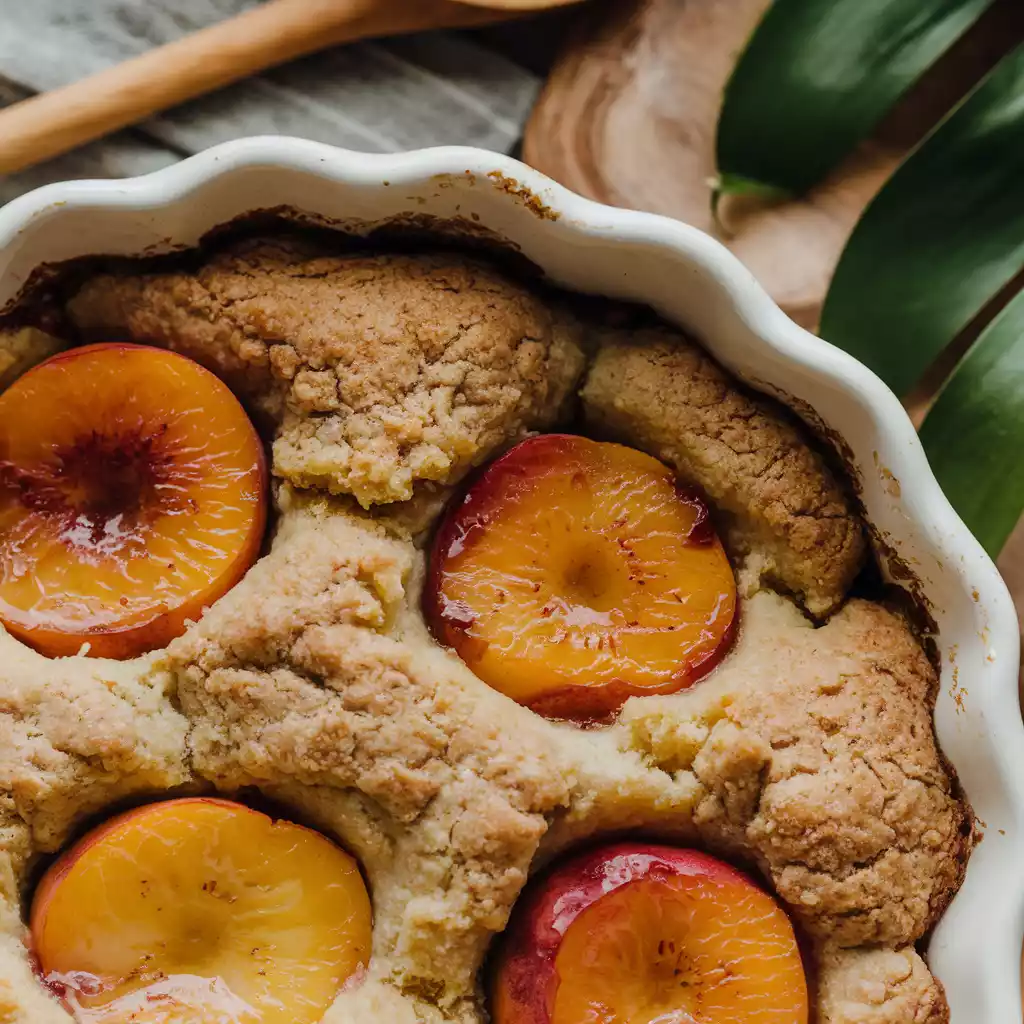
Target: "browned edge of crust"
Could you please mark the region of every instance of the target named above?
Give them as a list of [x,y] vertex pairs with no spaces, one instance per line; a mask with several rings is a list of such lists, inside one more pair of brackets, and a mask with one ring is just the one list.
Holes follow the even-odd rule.
[[216,251],[237,240],[259,234],[295,230],[328,236],[339,251],[373,248],[409,251],[424,247],[472,250],[490,259],[513,278],[537,283],[545,277],[541,269],[521,253],[517,245],[468,217],[443,218],[424,213],[411,213],[376,221],[333,219],[286,206],[253,210],[209,229],[195,244],[177,243],[168,238],[133,256],[102,253],[45,263],[33,269],[19,291],[0,311],[0,330],[31,326],[54,333],[67,329],[67,323],[53,314],[87,277],[103,272],[128,269],[144,273],[197,267]]
[[[838,479],[848,485],[858,513],[867,530],[873,555],[894,583],[883,586],[882,602],[900,614],[912,629],[935,672],[935,683],[928,697],[928,706],[934,729],[934,712],[940,684],[942,665],[937,643],[938,627],[933,612],[934,606],[928,597],[918,575],[906,560],[899,555],[891,541],[867,516],[863,500],[863,478],[852,449],[844,437],[826,424],[813,407],[775,386],[757,381],[758,390],[770,395],[800,418],[808,427],[834,465]],[[962,885],[971,851],[985,838],[975,813],[967,797],[955,768],[935,736],[935,746],[942,766],[952,782],[952,794],[962,807],[969,832],[962,847],[957,880],[929,928],[931,930],[952,898]],[[944,1021],[937,1019],[933,1024],[948,1024],[949,1012],[946,1006]]]

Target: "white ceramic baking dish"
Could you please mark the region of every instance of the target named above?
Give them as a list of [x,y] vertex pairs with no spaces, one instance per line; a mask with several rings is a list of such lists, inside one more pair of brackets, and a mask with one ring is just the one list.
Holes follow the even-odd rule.
[[714,355],[746,381],[790,401],[830,434],[841,438],[876,535],[914,573],[938,627],[943,676],[936,711],[937,734],[979,818],[985,836],[970,860],[965,884],[936,930],[929,949],[930,965],[946,987],[954,1024],[1010,1024],[1021,1021],[1020,960],[1024,915],[1024,739],[1017,692],[1019,634],[1010,595],[989,558],[961,523],[936,484],[914,431],[898,400],[874,374],[849,356],[800,329],[783,314],[735,257],[708,235],[667,218],[610,208],[578,197],[515,160],[475,149],[443,148],[396,155],[363,155],[300,140],[272,137],[234,141],[146,177],[120,181],[78,182],[48,186],[0,208],[0,309],[16,296],[39,265],[90,254],[150,254],[196,243],[210,229],[255,210],[285,206],[331,222],[378,222],[408,214],[465,219],[506,239],[557,282],[572,289],[644,302],[697,335]]

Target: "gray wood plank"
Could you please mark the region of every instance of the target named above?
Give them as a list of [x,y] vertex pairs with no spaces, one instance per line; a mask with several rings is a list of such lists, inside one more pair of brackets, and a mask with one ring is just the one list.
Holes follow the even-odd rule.
[[[507,151],[515,144],[540,84],[537,76],[461,34],[437,32],[414,38],[351,45],[310,57],[149,120],[139,127],[145,134],[177,150],[196,151],[217,142],[250,134],[279,131],[366,151],[388,151],[438,144],[466,144]],[[254,5],[257,0],[30,0],[0,0],[0,74],[28,89],[43,90],[59,86]]]
[[[121,132],[107,140],[83,147],[75,152],[15,175],[0,177],[0,206],[21,193],[60,180],[100,177],[121,177],[148,173],[172,163],[180,158],[180,152],[134,132]],[[0,77],[0,107],[27,97],[27,91]]]

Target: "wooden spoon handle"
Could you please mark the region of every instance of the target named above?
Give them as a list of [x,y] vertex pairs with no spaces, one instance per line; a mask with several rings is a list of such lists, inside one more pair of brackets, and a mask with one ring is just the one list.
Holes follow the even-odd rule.
[[267,68],[341,42],[431,28],[475,25],[509,16],[510,12],[469,6],[449,0],[267,0],[262,5],[67,86],[31,98],[0,111],[0,174],[14,173],[138,121],[147,116],[226,85]]

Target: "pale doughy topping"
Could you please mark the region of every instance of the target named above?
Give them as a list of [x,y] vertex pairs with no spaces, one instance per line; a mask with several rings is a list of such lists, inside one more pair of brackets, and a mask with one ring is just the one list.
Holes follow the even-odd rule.
[[[93,278],[71,302],[71,315],[90,337],[123,338],[177,348],[215,368],[274,425],[279,521],[271,549],[239,584],[166,651],[132,662],[48,660],[0,634],[0,1024],[57,1024],[70,1018],[30,976],[18,908],[38,855],[54,852],[90,817],[121,801],[211,785],[229,794],[251,786],[338,838],[361,859],[370,881],[375,914],[373,955],[367,979],[341,992],[323,1024],[483,1024],[480,966],[530,874],[570,845],[608,829],[645,829],[755,864],[813,942],[819,1024],[936,1024],[949,1018],[941,990],[915,949],[960,883],[969,822],[936,749],[931,718],[936,675],[904,620],[874,603],[846,598],[864,556],[863,528],[850,501],[798,426],[769,401],[750,397],[689,341],[669,329],[596,331],[478,261],[450,255],[340,255],[291,239],[251,244],[213,259],[198,271]],[[728,515],[727,535],[746,586],[736,647],[713,673],[687,693],[629,700],[614,726],[588,731],[545,720],[488,688],[428,634],[419,607],[425,562],[421,536],[440,512],[443,488],[529,431],[558,424],[582,380],[586,344],[598,346],[582,391],[590,424],[671,463]],[[820,617],[839,609],[818,629],[774,583]]]

